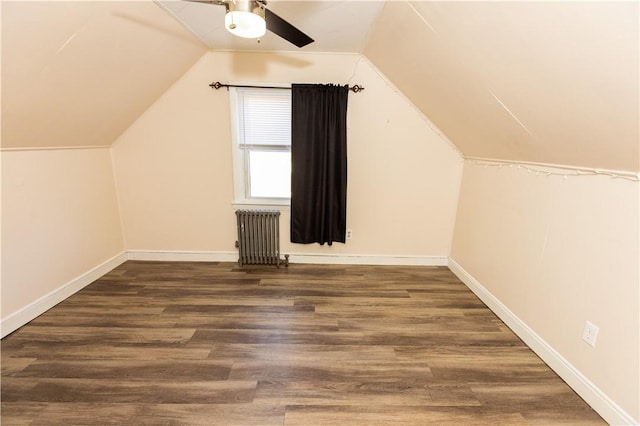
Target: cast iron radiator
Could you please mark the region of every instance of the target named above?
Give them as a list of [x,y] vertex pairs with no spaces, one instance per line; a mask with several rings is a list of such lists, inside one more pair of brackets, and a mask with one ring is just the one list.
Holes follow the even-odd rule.
[[284,260],[280,259],[279,234],[279,221],[280,211],[274,210],[236,210],[237,219],[238,239],[235,246],[239,248],[239,258],[238,262],[241,267],[245,265],[275,265],[279,268],[280,264],[288,265],[288,255],[286,255]]

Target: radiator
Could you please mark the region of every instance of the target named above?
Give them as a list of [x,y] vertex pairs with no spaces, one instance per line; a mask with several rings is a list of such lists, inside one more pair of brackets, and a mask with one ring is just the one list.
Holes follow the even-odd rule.
[[235,212],[237,217],[238,239],[236,245],[239,249],[239,258],[238,262],[241,267],[245,265],[275,265],[279,268],[280,264],[288,265],[288,255],[286,255],[284,260],[280,259],[279,234],[279,221],[280,211],[274,210],[238,210]]

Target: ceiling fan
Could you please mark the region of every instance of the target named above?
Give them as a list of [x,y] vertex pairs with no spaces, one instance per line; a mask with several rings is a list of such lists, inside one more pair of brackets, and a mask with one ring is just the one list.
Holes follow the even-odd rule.
[[314,40],[291,24],[286,21],[268,9],[266,0],[185,0],[191,2],[204,3],[225,6],[226,10],[225,21],[225,28],[234,35],[246,38],[258,38],[264,35],[267,29],[298,47],[303,47],[313,42]]

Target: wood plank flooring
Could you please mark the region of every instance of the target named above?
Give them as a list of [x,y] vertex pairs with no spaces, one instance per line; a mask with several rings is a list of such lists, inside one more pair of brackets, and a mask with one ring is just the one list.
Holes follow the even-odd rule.
[[182,263],[129,261],[2,340],[1,420],[3,425],[42,424],[311,425],[438,424],[571,425],[604,424],[603,420],[501,322],[445,267],[411,267],[292,265],[288,268],[240,268],[230,263]]

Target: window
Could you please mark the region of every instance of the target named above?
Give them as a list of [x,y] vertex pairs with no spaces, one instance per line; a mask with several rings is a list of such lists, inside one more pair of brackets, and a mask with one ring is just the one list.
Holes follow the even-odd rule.
[[231,103],[234,170],[234,202],[242,204],[289,204],[290,196],[291,158],[291,91],[279,89],[232,88],[230,94]]

